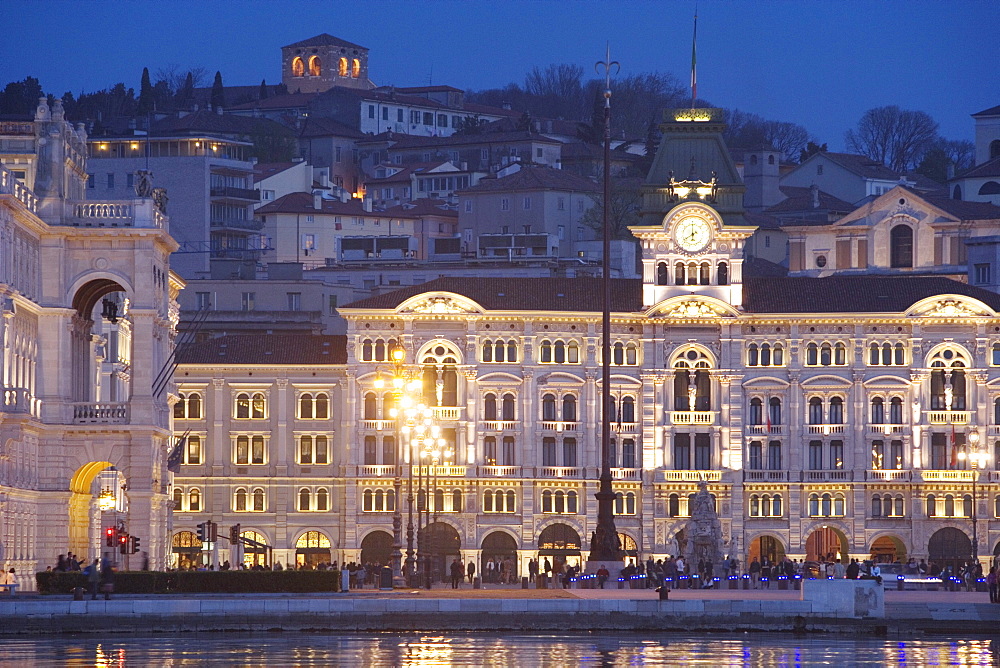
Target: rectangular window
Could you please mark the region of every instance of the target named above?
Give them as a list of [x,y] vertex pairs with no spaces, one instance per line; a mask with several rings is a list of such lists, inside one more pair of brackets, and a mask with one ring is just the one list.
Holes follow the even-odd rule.
[[342,160],[342,147],[338,146],[334,148],[335,152],[335,162],[340,163]]
[[991,265],[987,263],[974,264],[974,280],[977,285],[989,284],[991,281]]
[[338,296],[336,294],[328,295],[328,313],[332,315],[336,313],[338,300]]
[[377,465],[377,440],[375,436],[365,436],[364,441],[364,465]]
[[947,449],[947,440],[949,435],[945,433],[932,433],[931,438],[931,469],[942,470],[949,468],[948,464]]
[[397,122],[402,123],[404,119],[404,111],[402,108],[398,108],[400,109],[397,109]]
[[446,114],[437,114],[437,127],[448,127],[448,119]]
[[434,126],[434,114],[429,112],[423,112],[423,124],[427,126]]
[[890,460],[886,464],[887,468],[899,470],[903,469],[903,442],[900,440],[892,440],[890,446]]
[[501,207],[500,207],[502,211],[506,211],[509,210],[509,199],[505,197],[506,198],[501,198]]
[[564,438],[563,445],[563,466],[568,467],[577,467],[577,442],[575,438]]
[[186,443],[186,453],[185,463],[192,465],[201,464],[201,440],[200,436],[188,436]]
[[690,434],[674,434],[674,470],[688,470],[691,468],[690,445]]
[[840,470],[844,469],[844,444],[842,440],[833,440],[830,444],[830,464],[832,468]]
[[695,456],[694,469],[699,470],[707,470],[711,469],[711,435],[707,433],[699,433],[695,435]]
[[196,307],[199,311],[203,310],[207,310],[211,308],[211,292],[196,292]]
[[465,212],[467,213],[472,212],[472,201],[468,199],[465,203]]
[[530,210],[531,206],[531,198],[529,197],[524,197],[523,200],[523,209],[526,210]]
[[548,437],[543,438],[542,449],[542,461],[543,466],[556,466],[556,443],[554,438]]
[[812,470],[823,470],[823,442],[815,440],[809,442],[809,468]]
[[768,470],[782,470],[781,442],[780,441],[770,441],[768,445]]
[[878,440],[872,442],[872,470],[880,470],[885,469],[888,463],[885,459],[885,450],[884,441]]
[[112,190],[115,186],[115,182],[114,173],[107,173],[107,188]]
[[561,225],[557,226],[557,237],[560,241],[565,240],[565,226]]
[[763,469],[763,456],[762,443],[759,441],[752,441],[748,447],[748,459],[747,468],[750,470],[759,470]]
[[368,116],[371,120],[375,118],[375,106],[373,105],[368,105]]
[[515,453],[516,455],[515,440],[513,437],[508,436],[503,438],[503,444],[501,465],[506,466],[511,466],[515,465]]
[[489,159],[489,149],[485,148],[484,148],[482,149],[481,150],[481,160],[485,161]]
[[410,123],[415,124],[419,123],[420,114],[421,113],[415,110],[410,110]]
[[95,174],[91,173],[88,174],[87,185],[88,189],[94,189],[95,187]]
[[241,311],[251,311],[255,310],[255,292],[243,292],[241,296]]
[[566,210],[565,209],[565,197],[561,196],[560,195],[557,199],[557,210],[562,211]]
[[543,156],[543,150],[541,147],[537,147],[536,150],[536,157],[538,158],[542,158]]
[[387,107],[383,107],[382,110],[382,120],[388,121],[389,119],[389,108]]
[[126,176],[127,181],[125,185],[129,188],[133,188],[134,186],[134,173],[129,172]]
[[301,298],[302,294],[299,292],[288,292],[287,295],[287,303],[289,311],[297,311],[301,310]]

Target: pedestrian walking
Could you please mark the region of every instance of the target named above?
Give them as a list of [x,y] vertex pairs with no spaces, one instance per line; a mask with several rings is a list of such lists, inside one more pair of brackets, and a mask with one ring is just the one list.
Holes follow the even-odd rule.
[[96,600],[101,578],[101,569],[99,559],[95,558],[92,564],[88,566],[85,572],[87,579],[90,592],[92,596],[92,600]]
[[467,574],[470,585],[473,583],[476,570],[475,562],[472,559],[468,564],[467,570]]
[[457,557],[455,558],[450,566],[452,585],[452,589],[459,589],[464,575],[462,566]]

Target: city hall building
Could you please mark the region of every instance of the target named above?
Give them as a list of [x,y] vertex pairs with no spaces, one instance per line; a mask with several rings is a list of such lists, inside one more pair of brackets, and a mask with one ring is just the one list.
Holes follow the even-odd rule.
[[[1000,535],[1000,295],[933,272],[907,271],[945,236],[949,248],[956,231],[929,202],[899,187],[867,205],[886,214],[856,218],[830,236],[839,254],[853,248],[855,274],[768,276],[763,263],[744,262],[744,247],[757,225],[743,209],[744,186],[721,139],[722,124],[716,110],[682,110],[666,112],[661,146],[643,190],[641,224],[631,228],[642,250],[642,280],[614,279],[612,308],[612,460],[617,528],[628,556],[658,558],[684,551],[690,498],[706,482],[721,520],[725,551],[746,562],[755,557],[929,559],[943,565],[969,559],[996,554]],[[578,563],[586,558],[595,524],[600,452],[601,345],[599,279],[484,277],[439,279],[350,303],[339,310],[348,323],[346,337],[223,337],[185,351],[178,369],[174,428],[181,448],[174,478],[174,564],[202,558],[194,527],[207,519],[238,529],[258,545],[247,552],[249,562],[295,564],[360,560],[386,563],[394,547],[394,518],[405,553],[408,539],[441,569],[452,560],[513,559],[523,574],[530,557]],[[806,247],[809,258],[824,250],[815,239]]]

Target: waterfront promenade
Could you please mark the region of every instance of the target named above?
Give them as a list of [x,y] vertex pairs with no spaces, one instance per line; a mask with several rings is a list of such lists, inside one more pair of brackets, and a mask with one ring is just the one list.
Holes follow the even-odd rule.
[[0,635],[64,632],[163,632],[305,630],[398,631],[421,630],[549,632],[591,630],[668,631],[679,630],[731,631],[750,630],[916,635],[928,633],[991,633],[1000,626],[1000,605],[989,603],[987,593],[924,591],[885,591],[884,616],[845,616],[813,600],[805,600],[799,590],[672,590],[669,600],[661,601],[655,591],[640,589],[530,589],[495,587],[486,589],[358,590],[340,594],[225,594],[117,595],[110,599],[74,601],[70,596],[20,594],[14,597],[0,597]]

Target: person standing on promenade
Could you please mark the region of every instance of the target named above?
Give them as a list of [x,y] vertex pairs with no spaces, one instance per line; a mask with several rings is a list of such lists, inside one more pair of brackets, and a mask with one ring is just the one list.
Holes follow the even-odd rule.
[[459,589],[464,573],[461,564],[457,558],[455,558],[450,566],[452,585],[452,589]]
[[114,570],[111,564],[111,559],[105,558],[100,574],[101,590],[104,594],[105,600],[109,600],[114,589]]
[[606,567],[603,563],[596,573],[597,574],[598,582],[600,589],[604,589],[604,586],[610,575],[610,573]]
[[758,589],[761,572],[761,565],[757,558],[755,557],[752,562],[749,569],[749,573],[752,579],[752,585],[754,589]]
[[988,587],[990,599],[991,603],[998,603],[998,580],[996,567],[991,567],[986,578],[986,583]]
[[91,595],[92,595],[92,600],[96,600],[101,578],[101,569],[99,559],[95,558],[93,562],[86,570],[86,574]]
[[844,579],[846,576],[846,570],[840,558],[838,558],[835,563],[834,568],[834,577],[837,579]]
[[474,577],[476,570],[475,564],[473,560],[470,560],[469,564],[468,562],[467,572],[469,583],[472,584],[474,580]]
[[529,575],[529,579],[531,582],[535,582],[537,578],[538,574],[538,560],[533,558],[529,560],[528,569]]
[[845,573],[847,579],[858,579],[860,567],[856,559],[852,559],[850,564],[847,567]]

